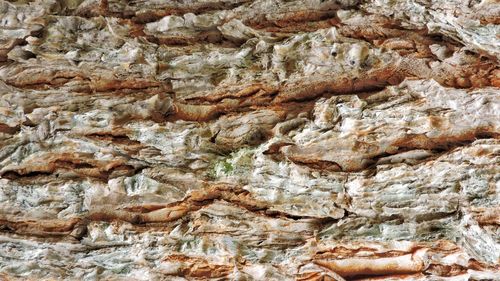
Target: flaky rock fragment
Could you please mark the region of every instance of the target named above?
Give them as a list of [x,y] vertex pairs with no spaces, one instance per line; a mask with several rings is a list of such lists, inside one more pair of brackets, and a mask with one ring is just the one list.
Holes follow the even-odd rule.
[[391,257],[381,257],[376,259],[362,258],[352,258],[336,260],[318,260],[314,262],[319,265],[323,266],[337,273],[342,276],[373,275],[387,275],[398,274],[417,273],[423,271],[425,266],[423,261],[418,254],[406,254],[406,255]]
[[500,280],[500,126],[499,1],[259,0],[126,1],[122,0],[0,0],[0,280],[473,280]]
[[235,148],[245,145],[256,145],[266,140],[271,134],[271,129],[280,121],[282,113],[266,110],[261,111],[257,111],[247,114],[241,114],[236,117],[222,117],[216,122],[211,130],[213,131],[215,143],[226,147]]

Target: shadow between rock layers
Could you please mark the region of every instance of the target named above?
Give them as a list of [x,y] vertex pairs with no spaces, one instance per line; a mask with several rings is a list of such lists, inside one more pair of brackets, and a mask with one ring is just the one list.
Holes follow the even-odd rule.
[[500,4],[495,1],[418,1],[332,0],[284,1],[276,0],[178,1],[70,0],[0,1],[0,280],[122,280],[500,280],[500,73],[499,66]]

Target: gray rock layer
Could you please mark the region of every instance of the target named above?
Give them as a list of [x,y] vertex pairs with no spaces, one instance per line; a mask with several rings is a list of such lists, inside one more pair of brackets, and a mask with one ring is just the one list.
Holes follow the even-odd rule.
[[140,0],[0,0],[0,280],[465,280],[500,280],[500,2],[493,0],[412,1],[406,0],[237,0],[144,1]]

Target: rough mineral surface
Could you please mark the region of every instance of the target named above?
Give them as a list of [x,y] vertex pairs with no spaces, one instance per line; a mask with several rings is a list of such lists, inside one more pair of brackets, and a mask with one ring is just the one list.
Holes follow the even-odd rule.
[[0,280],[495,280],[500,278],[500,1],[496,0],[56,0],[0,1]]

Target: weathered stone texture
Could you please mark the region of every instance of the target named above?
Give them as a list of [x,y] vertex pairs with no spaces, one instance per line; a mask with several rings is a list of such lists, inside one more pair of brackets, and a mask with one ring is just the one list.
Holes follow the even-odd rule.
[[485,280],[500,280],[500,2],[493,0],[191,0],[187,1],[145,0],[0,0],[0,280]]

